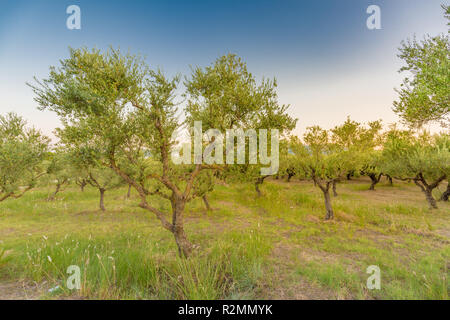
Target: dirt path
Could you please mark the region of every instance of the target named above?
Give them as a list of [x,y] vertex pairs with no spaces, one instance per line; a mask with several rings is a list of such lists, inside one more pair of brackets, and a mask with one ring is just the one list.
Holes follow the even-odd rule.
[[0,300],[36,300],[43,296],[45,290],[40,286],[33,284],[22,282],[0,282]]
[[272,254],[273,258],[270,268],[274,269],[268,273],[274,276],[270,279],[266,278],[261,293],[264,299],[285,300],[322,300],[337,299],[339,298],[333,290],[321,287],[317,284],[313,283],[305,278],[297,275],[291,271],[294,269],[293,264],[291,257],[291,248],[279,244],[275,246]]

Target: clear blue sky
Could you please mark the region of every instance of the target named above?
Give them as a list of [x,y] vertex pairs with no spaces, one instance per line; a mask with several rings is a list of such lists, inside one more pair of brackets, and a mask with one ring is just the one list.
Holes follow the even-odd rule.
[[[268,0],[208,0],[177,1],[173,0],[84,1],[46,0],[21,1],[17,0],[1,0],[0,16],[0,113],[15,111],[48,134],[60,124],[53,113],[38,111],[30,88],[24,84],[35,76],[41,78],[47,76],[49,65],[57,65],[59,60],[68,56],[67,48],[83,46],[105,48],[110,45],[144,55],[151,67],[160,67],[169,75],[177,73],[188,74],[190,65],[208,66],[220,55],[231,52],[239,55],[246,61],[251,72],[258,77],[276,77],[278,81],[280,103],[291,104],[290,113],[300,119],[295,133],[302,133],[307,126],[316,124],[329,128],[344,121],[348,114],[357,121],[367,121],[381,118],[387,123],[398,120],[391,109],[395,96],[394,87],[398,86],[402,78],[397,72],[402,63],[396,56],[400,41],[415,34],[420,38],[426,33],[435,34],[448,31],[440,4],[449,0],[318,0],[314,1]],[[82,30],[68,30],[66,26],[66,8],[72,4],[79,5],[81,9]],[[366,29],[367,7],[372,4],[381,6],[381,30]]]

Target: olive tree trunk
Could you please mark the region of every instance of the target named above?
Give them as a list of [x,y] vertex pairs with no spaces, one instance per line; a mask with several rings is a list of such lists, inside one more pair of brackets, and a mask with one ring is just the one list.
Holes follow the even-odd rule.
[[180,257],[184,257],[185,258],[189,257],[193,250],[193,246],[188,239],[184,230],[183,214],[186,203],[184,198],[173,195],[171,201],[172,209],[173,213],[172,230],[171,230],[174,236],[178,249]]
[[80,179],[82,180],[77,180],[76,183],[77,184],[80,186],[81,193],[82,191],[83,193],[86,186],[89,183],[84,179]]
[[12,192],[8,193],[6,193],[0,196],[0,202],[1,202],[9,198],[12,194]]
[[437,179],[437,180],[430,184],[428,184],[422,173],[419,173],[413,180],[416,185],[420,187],[420,188],[425,195],[427,201],[429,205],[430,209],[435,209],[437,208],[437,204],[432,194],[432,191],[439,186],[440,182],[441,182],[446,178],[445,174]]
[[447,187],[443,194],[441,195],[440,200],[441,201],[448,201],[450,196],[450,182],[448,182]]
[[[192,199],[189,195],[194,182],[195,176],[199,174],[201,169],[201,165],[197,165],[190,178],[186,187],[185,192],[181,192],[168,178],[165,174],[159,179],[173,192],[169,195],[162,193],[157,190],[153,192],[146,190],[144,185],[135,181],[117,166],[114,158],[110,158],[110,167],[125,180],[135,188],[141,200],[139,206],[155,214],[160,221],[163,227],[174,235],[180,257],[187,258],[191,255],[194,247],[188,239],[185,232],[184,227],[183,216],[186,203]],[[166,218],[164,212],[150,205],[147,201],[147,195],[156,194],[170,201],[172,212],[172,222],[169,222]],[[168,164],[168,159],[167,152],[163,152],[163,167],[164,171],[167,170]]]
[[335,180],[333,180],[332,185],[333,196],[336,197],[338,196],[338,194],[336,189],[337,185],[336,187],[337,181]]
[[390,187],[391,186],[393,186],[393,179],[390,175],[386,175],[387,180],[388,179]]
[[258,178],[257,179],[255,183],[255,189],[257,193],[257,196],[260,197],[262,196],[262,193],[259,187],[259,186],[263,184],[264,180],[269,176],[262,176]]
[[319,187],[322,191],[323,192],[325,205],[326,213],[325,220],[330,220],[334,218],[334,213],[332,208],[330,192],[329,192],[334,180],[333,181],[329,181],[323,182],[319,180],[315,177],[313,180]]
[[210,205],[206,194],[202,196],[202,199],[204,203],[207,210],[209,211],[213,210],[212,209]]
[[57,185],[56,183],[56,188],[54,192],[48,197],[48,201],[54,201],[56,197],[56,195],[60,192],[61,188],[61,184],[59,182]]
[[104,195],[106,190],[103,188],[99,188],[100,196],[100,200],[99,204],[100,210],[105,211],[106,211],[104,204]]
[[290,182],[292,177],[294,177],[296,173],[294,169],[290,168],[288,168],[287,171],[288,176],[287,178],[287,182]]
[[331,199],[330,195],[329,190],[325,190],[327,191],[324,191],[324,198],[325,202],[326,214],[325,220],[330,220],[334,218],[334,214],[331,203]]
[[432,190],[428,188],[424,189],[426,190],[423,190],[424,193],[431,209],[437,209],[437,205],[436,201],[433,196],[432,194]]
[[129,199],[131,195],[131,189],[132,187],[130,183],[128,186],[128,189],[126,198]]
[[369,188],[369,190],[375,190],[375,186],[380,180],[382,176],[382,174],[377,175],[373,173],[372,174],[368,174],[368,176],[369,176],[371,180],[371,184]]

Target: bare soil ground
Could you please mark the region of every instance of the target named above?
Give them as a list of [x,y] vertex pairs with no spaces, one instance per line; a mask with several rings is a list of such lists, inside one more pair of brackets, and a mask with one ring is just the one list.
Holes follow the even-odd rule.
[[0,300],[37,300],[41,298],[45,294],[46,290],[43,288],[44,284],[35,284],[23,281],[17,282],[2,282],[0,279]]

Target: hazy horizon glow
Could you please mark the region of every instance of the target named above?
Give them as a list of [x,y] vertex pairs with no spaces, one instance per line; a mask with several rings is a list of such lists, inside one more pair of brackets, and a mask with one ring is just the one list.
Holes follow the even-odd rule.
[[[416,34],[419,39],[425,34],[433,35],[448,31],[440,5],[449,1],[437,0],[420,1],[414,0],[380,1],[372,0],[272,1],[264,0],[238,1],[234,0],[220,1],[110,1],[62,0],[19,1],[5,0],[0,15],[0,114],[13,111],[23,116],[32,124],[49,134],[60,125],[56,115],[47,111],[39,112],[31,90],[25,83],[33,81],[33,76],[45,78],[49,68],[68,56],[68,47],[84,46],[105,49],[110,45],[144,55],[152,68],[161,67],[167,75],[189,75],[190,66],[207,66],[219,56],[230,52],[235,53],[247,62],[249,70],[259,79],[263,77],[277,78],[280,103],[291,105],[290,114],[299,119],[295,134],[301,134],[307,126],[316,125],[330,128],[343,122],[349,114],[352,119],[363,122],[380,119],[386,124],[399,121],[391,109],[396,95],[394,88],[399,86],[403,76],[397,73],[401,63],[396,51],[401,41]],[[66,26],[66,8],[73,3],[80,6],[82,14],[82,30],[68,30]],[[382,30],[367,30],[366,25],[366,8],[372,4],[381,6]]]

